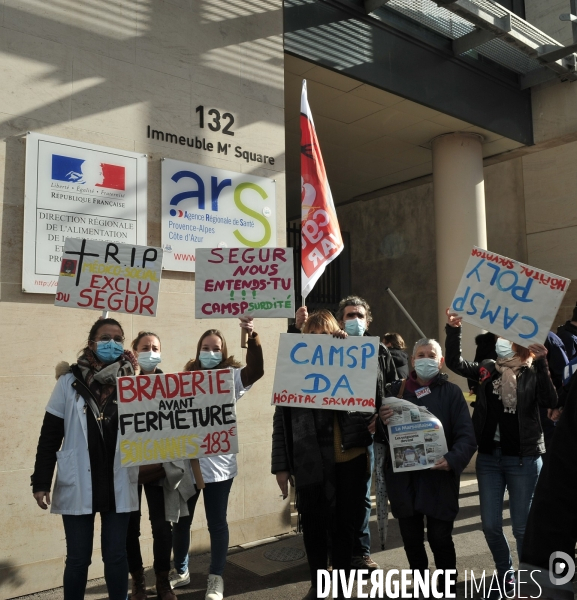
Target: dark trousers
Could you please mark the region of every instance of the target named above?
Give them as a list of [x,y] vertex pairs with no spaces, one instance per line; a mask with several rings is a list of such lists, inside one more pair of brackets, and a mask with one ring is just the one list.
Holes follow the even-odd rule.
[[350,461],[335,464],[336,476],[336,509],[331,515],[327,509],[325,501],[319,502],[317,506],[305,507],[301,514],[301,521],[303,532],[303,538],[310,570],[312,587],[317,587],[317,569],[327,569],[328,562],[329,536],[331,541],[333,569],[339,569],[350,570],[350,566],[359,513],[364,503],[366,492],[366,477],[367,459],[365,454]]
[[[92,557],[95,513],[84,515],[63,515],[63,519],[66,541],[66,558],[63,582],[65,600],[84,600],[87,582],[88,572]],[[130,513],[117,513],[113,511],[101,512],[101,548],[104,565],[104,574],[109,600],[126,600],[128,588],[128,572],[125,541]]]
[[[148,506],[153,539],[153,566],[155,571],[161,572],[170,570],[170,559],[172,547],[172,524],[165,520],[165,513],[163,487],[158,485],[146,484],[138,486],[139,500],[139,508],[141,504],[142,488],[144,488]],[[126,543],[129,572],[134,573],[143,568],[143,562],[139,543],[141,511],[140,510],[130,513],[130,518]]]
[[[398,519],[400,531],[409,565],[412,570],[418,570],[422,572],[428,568],[428,559],[424,544],[425,532],[425,515],[416,512],[412,517]],[[426,516],[427,538],[434,556],[436,569],[456,569],[456,554],[452,536],[454,521],[446,521]]]

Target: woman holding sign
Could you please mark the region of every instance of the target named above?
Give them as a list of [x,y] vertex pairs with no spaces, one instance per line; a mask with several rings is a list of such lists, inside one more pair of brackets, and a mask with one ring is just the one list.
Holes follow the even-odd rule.
[[137,491],[138,467],[121,468],[118,438],[118,412],[116,400],[116,381],[118,377],[134,375],[137,362],[132,353],[123,349],[124,333],[120,324],[114,319],[97,320],[91,328],[86,346],[68,372],[60,376],[47,406],[39,440],[32,483],[34,497],[39,507],[45,510],[51,503],[50,489],[56,463],[58,468],[52,499],[51,512],[62,515],[66,539],[67,552],[63,583],[65,600],[84,598],[92,552],[95,514],[99,511],[101,518],[101,543],[104,572],[109,598],[113,600],[126,600],[128,587],[128,570],[126,550],[126,538],[130,513],[138,509],[138,496]]
[[[459,387],[448,381],[447,375],[441,372],[444,362],[440,345],[436,340],[423,338],[415,344],[411,360],[413,369],[408,378],[388,385],[389,396],[401,398],[427,410],[441,422],[448,452],[433,462],[430,467],[404,472],[394,472],[391,458],[385,462],[385,478],[393,515],[397,518],[410,568],[423,574],[428,567],[428,559],[424,544],[425,518],[427,530],[427,539],[433,553],[436,568],[443,570],[456,570],[456,554],[452,536],[453,525],[459,510],[459,483],[460,475],[476,451],[475,437],[467,404]],[[421,460],[421,451],[429,451],[435,456],[437,439],[435,434],[429,439],[425,436],[425,448],[409,447],[399,463],[395,457],[396,469],[405,465],[424,464]],[[393,409],[385,403],[380,409],[376,435],[386,444],[389,439],[387,426],[394,414]],[[437,586],[439,592],[451,591],[452,583],[438,579]],[[409,420],[419,422],[422,417],[411,414]],[[406,452],[412,454],[407,460]]]
[[[141,514],[140,510],[143,486],[147,501],[153,540],[153,567],[155,572],[157,596],[161,600],[172,600],[176,599],[168,580],[172,547],[172,525],[165,517],[164,489],[161,484],[165,475],[163,464],[139,466],[139,484],[138,488],[139,510],[131,513],[126,544],[129,570],[132,578],[132,591],[131,600],[146,600],[146,587],[143,562],[139,544]],[[132,350],[137,359],[140,370],[139,374],[162,374],[158,366],[161,361],[161,343],[158,335],[152,332],[141,331],[131,344]]]
[[550,377],[546,358],[547,350],[542,344],[533,344],[525,348],[499,337],[496,343],[497,360],[486,360],[480,363],[465,361],[461,355],[461,318],[447,309],[446,344],[447,366],[458,375],[479,381],[473,420],[478,448],[476,467],[479,488],[481,517],[484,535],[496,565],[503,595],[510,594],[515,585],[510,549],[502,529],[504,493],[508,489],[512,526],[519,556],[522,548],[526,524],[535,488],[542,465],[541,455],[545,452],[544,438],[539,415],[539,407],[556,408],[557,393]]
[[[202,476],[205,484],[203,491],[205,511],[211,542],[211,560],[205,600],[222,600],[224,589],[223,574],[228,550],[229,534],[227,519],[228,498],[237,469],[236,453],[211,457],[204,457],[199,459]],[[234,369],[235,397],[237,402],[251,386],[264,375],[263,355],[259,337],[255,331],[252,317],[242,317],[240,326],[248,331],[248,347],[246,357],[246,365],[243,369],[233,356],[229,356],[225,338],[219,330],[211,329],[205,332],[198,341],[195,359],[190,360],[184,367],[184,371],[192,371],[210,369]],[[173,547],[175,572],[171,577],[172,588],[184,586],[191,582],[188,568],[190,537],[190,528],[199,494],[197,493],[188,500],[189,516],[182,517],[173,526]]]
[[[272,465],[271,469],[284,496],[288,496],[288,486],[293,477],[296,488],[297,506],[301,520],[311,579],[311,587],[305,597],[306,600],[317,598],[317,571],[327,569],[329,557],[328,536],[332,541],[332,568],[350,571],[358,514],[362,508],[366,492],[367,470],[367,447],[373,442],[367,426],[373,414],[369,413],[276,406],[273,420]],[[301,333],[344,336],[337,321],[328,310],[320,310],[308,317]]]

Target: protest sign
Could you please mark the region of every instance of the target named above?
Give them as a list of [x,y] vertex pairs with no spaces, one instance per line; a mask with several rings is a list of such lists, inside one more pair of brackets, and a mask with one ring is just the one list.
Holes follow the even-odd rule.
[[390,419],[388,425],[389,443],[392,460],[393,472],[399,472],[416,471],[430,468],[448,452],[446,440],[441,422],[425,408],[401,399],[388,397],[384,403],[393,409],[393,415]]
[[524,347],[534,343],[544,343],[570,281],[564,278],[473,246],[470,257],[451,306],[451,310],[459,315],[467,322],[492,332]]
[[217,315],[222,318],[230,318],[246,315],[265,318],[294,317],[294,286],[293,253],[292,249],[280,248],[212,248],[198,248],[196,254],[195,317],[201,319]]
[[76,308],[85,308],[134,314],[145,316],[156,316],[163,255],[161,248],[71,238],[67,238],[64,247],[55,301],[55,305]]
[[145,375],[118,378],[117,385],[121,463],[124,467],[234,453],[238,453],[238,442],[236,425],[234,369],[220,369],[167,374]]
[[375,412],[375,398],[377,378],[379,337],[349,337],[345,339],[338,339],[328,335],[315,335],[281,334],[279,344],[271,404],[281,406],[371,412]]

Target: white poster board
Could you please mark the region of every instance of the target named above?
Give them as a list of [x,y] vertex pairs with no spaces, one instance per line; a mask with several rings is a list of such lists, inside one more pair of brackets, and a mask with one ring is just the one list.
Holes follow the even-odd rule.
[[22,285],[23,292],[55,294],[64,243],[68,237],[142,245],[147,244],[147,160],[146,155],[30,132],[26,138],[26,164]]
[[238,453],[238,441],[237,437],[234,374],[233,369],[223,369],[117,378],[117,387],[121,463],[123,467]]
[[457,313],[465,321],[525,347],[533,343],[544,343],[563,298],[569,286],[570,280],[524,264],[514,260],[473,246],[470,257],[451,306],[451,311]]
[[195,298],[195,317],[199,319],[215,317],[226,318],[234,318],[243,315],[265,318],[294,318],[295,310],[293,252],[292,248],[199,248],[196,253]]
[[249,247],[256,248],[276,246],[276,200],[275,181],[271,179],[164,158],[161,167],[162,205],[162,246],[165,252],[164,268],[168,270],[195,272],[196,248],[235,247]]
[[383,403],[393,409],[393,415],[390,419],[388,426],[389,442],[393,471],[398,472],[416,471],[430,468],[448,452],[446,440],[441,421],[425,408],[402,399],[387,397]]
[[67,238],[64,247],[55,300],[56,306],[102,310],[146,316],[156,316],[162,267],[163,251],[159,248],[71,238]]
[[334,338],[329,335],[317,335],[281,334],[280,336],[271,404],[281,406],[371,412],[376,411],[375,400],[377,380],[379,338],[366,336],[361,337],[351,336],[345,339]]

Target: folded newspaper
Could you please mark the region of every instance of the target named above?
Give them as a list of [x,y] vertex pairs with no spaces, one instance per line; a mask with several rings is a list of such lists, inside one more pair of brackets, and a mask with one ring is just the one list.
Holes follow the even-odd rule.
[[408,401],[393,397],[387,397],[383,403],[393,409],[393,415],[390,419],[388,426],[389,440],[392,462],[394,472],[403,472],[427,469],[431,467],[448,452],[446,440],[441,422],[424,407],[420,407]]

